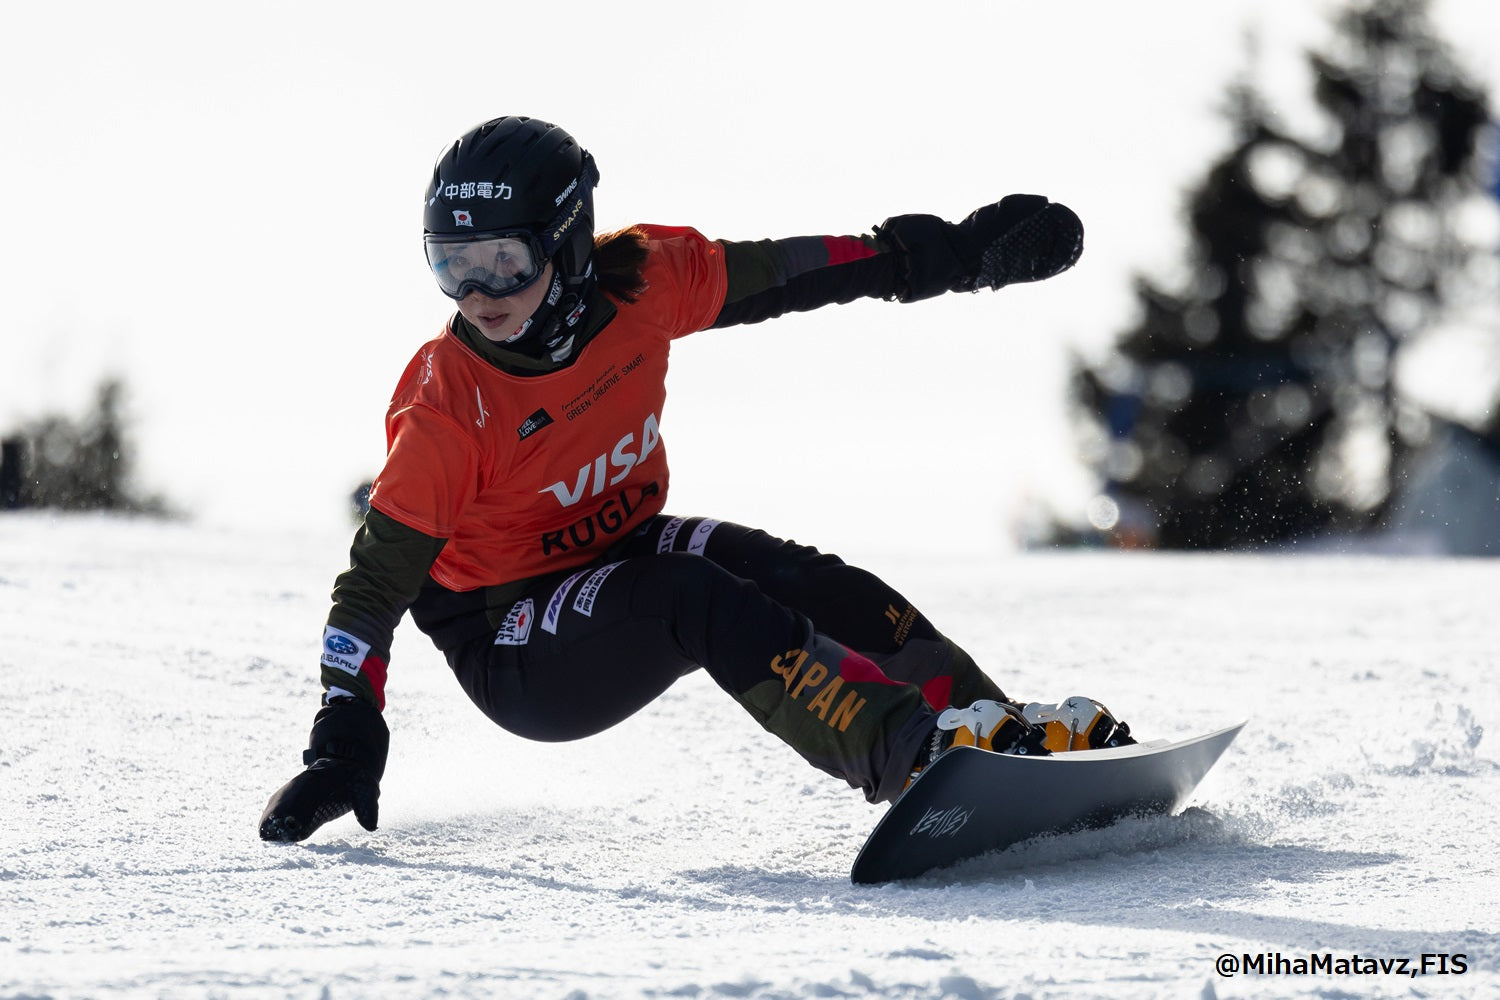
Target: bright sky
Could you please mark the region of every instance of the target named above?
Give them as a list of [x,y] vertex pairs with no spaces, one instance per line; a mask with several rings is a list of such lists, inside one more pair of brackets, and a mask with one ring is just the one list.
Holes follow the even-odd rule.
[[[1060,402],[1069,349],[1097,350],[1128,323],[1134,271],[1165,272],[1178,262],[1180,193],[1224,143],[1215,112],[1225,82],[1246,67],[1245,30],[1259,32],[1258,76],[1294,115],[1306,92],[1301,47],[1324,36],[1326,4],[1300,0],[976,2],[542,3],[112,3],[89,1],[8,6],[0,31],[0,181],[9,196],[0,272],[0,428],[49,410],[82,413],[100,377],[124,374],[136,423],[142,484],[212,518],[249,517],[269,524],[341,516],[344,495],[381,463],[384,404],[406,361],[450,311],[426,271],[418,243],[420,194],[440,147],[474,123],[504,113],[531,114],[561,123],[596,154],[604,178],[595,200],[602,227],[640,221],[693,225],[711,236],[739,239],[864,231],[891,214],[927,211],[955,218],[1012,190],[1041,192],[1078,209],[1090,232],[1081,266],[1056,282],[905,307],[871,302],[681,342],[662,430],[674,458],[674,511],[738,518],[830,547],[875,536],[945,546],[1002,543],[1027,497],[1075,496],[1081,487]],[[1500,93],[1500,11],[1491,0],[1441,0],[1433,10],[1472,68]]]

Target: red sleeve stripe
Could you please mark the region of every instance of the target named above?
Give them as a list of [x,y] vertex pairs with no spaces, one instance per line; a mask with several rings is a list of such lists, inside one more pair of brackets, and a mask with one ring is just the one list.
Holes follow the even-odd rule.
[[850,236],[835,237],[825,236],[823,242],[828,255],[828,266],[836,266],[875,256],[877,251],[859,238]]
[[365,657],[361,667],[361,673],[367,680],[374,694],[377,707],[383,712],[385,705],[385,698],[384,689],[386,684],[388,668],[386,662],[377,656],[370,654]]

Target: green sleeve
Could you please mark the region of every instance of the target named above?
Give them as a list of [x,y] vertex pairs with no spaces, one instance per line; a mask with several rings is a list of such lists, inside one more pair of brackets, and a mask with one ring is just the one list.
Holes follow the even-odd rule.
[[322,670],[323,687],[338,686],[380,706],[384,704],[384,666],[388,661],[395,628],[420,591],[446,540],[425,534],[371,508],[350,547],[350,567],[338,576],[332,593],[333,605],[326,622],[329,627],[349,634],[370,645],[366,658],[375,657],[378,663],[354,676],[325,665]]
[[719,241],[724,248],[727,288],[725,302],[713,326],[719,327],[758,322],[790,312],[808,310],[867,297],[892,298],[899,294],[902,264],[898,254],[878,236],[811,236],[749,242]]

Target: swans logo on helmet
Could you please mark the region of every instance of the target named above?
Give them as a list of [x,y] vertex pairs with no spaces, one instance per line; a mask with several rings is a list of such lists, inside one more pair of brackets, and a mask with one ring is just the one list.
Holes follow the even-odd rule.
[[462,226],[473,227],[473,218],[470,212],[466,210],[453,210],[454,224],[457,226]]
[[552,240],[554,244],[560,241],[562,236],[573,226],[583,212],[584,208],[584,202],[581,197],[575,203],[566,219],[562,220],[552,233]]

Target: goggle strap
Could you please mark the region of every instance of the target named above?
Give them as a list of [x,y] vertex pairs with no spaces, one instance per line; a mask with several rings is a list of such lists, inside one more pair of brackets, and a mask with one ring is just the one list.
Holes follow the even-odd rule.
[[[591,154],[584,150],[583,157],[583,167],[576,181],[576,185],[563,200],[560,210],[539,234],[543,249],[549,258],[554,254],[565,239],[571,236],[575,229],[570,223],[575,222],[573,218],[578,198],[591,203],[591,195],[601,175]],[[560,239],[554,240],[554,236],[567,223],[569,231]]]

